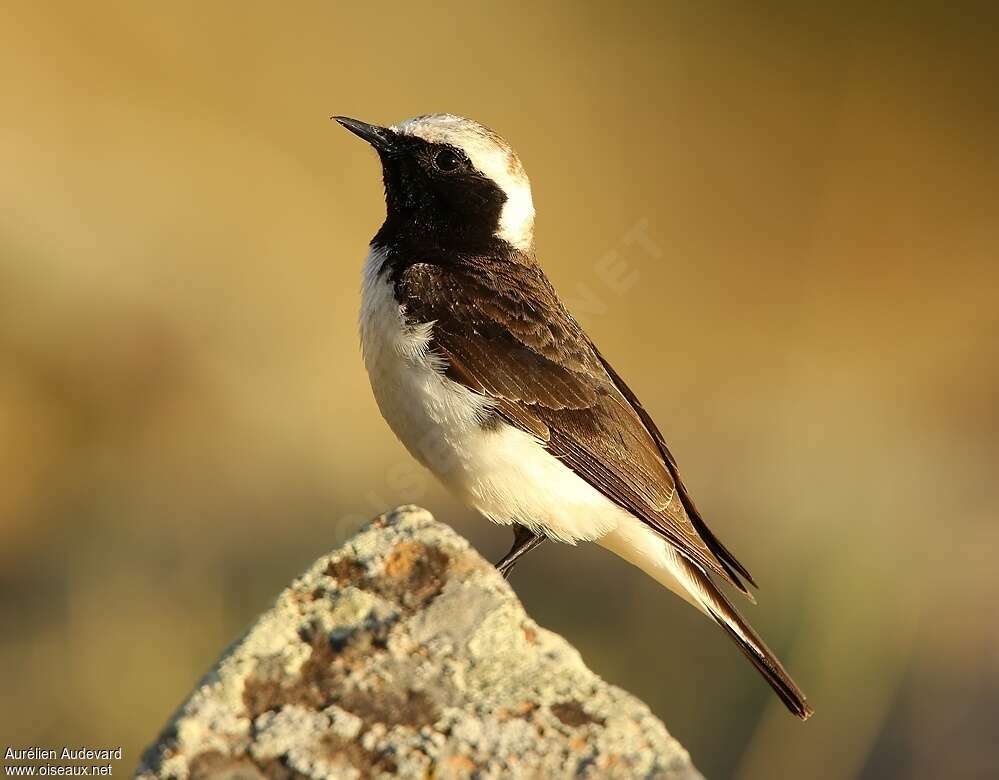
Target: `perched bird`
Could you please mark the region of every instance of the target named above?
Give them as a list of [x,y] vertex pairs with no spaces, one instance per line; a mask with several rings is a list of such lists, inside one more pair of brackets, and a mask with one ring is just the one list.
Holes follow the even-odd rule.
[[345,117],[334,119],[375,148],[382,163],[387,216],[371,243],[364,269],[360,327],[364,361],[381,414],[409,451],[462,500],[498,524],[513,526],[515,544],[497,567],[506,576],[520,557],[547,539],[570,543],[593,541],[630,562],[713,619],[730,636],[794,714],[805,720],[813,713],[804,696],[777,659],[712,579],[717,576],[749,597],[750,574],[708,528],[681,481],[676,462],[648,412],[564,306],[536,260],[533,233],[535,211],[528,176],[513,149],[494,132],[473,120],[437,113],[382,127]]

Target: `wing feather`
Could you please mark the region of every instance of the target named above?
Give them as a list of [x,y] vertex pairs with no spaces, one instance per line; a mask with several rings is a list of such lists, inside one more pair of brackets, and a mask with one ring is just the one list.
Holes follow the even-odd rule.
[[414,322],[434,322],[431,347],[447,361],[446,375],[473,390],[496,399],[498,413],[511,424],[543,441],[551,452],[596,489],[654,529],[687,558],[724,578],[748,595],[740,577],[752,582],[747,572],[710,532],[680,481],[675,462],[649,415],[568,313],[538,265],[523,258],[467,257],[459,264],[421,263],[408,266],[396,277],[396,290],[408,317]]

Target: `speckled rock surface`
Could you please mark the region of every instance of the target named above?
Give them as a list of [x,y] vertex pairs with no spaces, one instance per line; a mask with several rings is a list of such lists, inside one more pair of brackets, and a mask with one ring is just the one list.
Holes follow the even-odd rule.
[[562,777],[699,778],[686,753],[641,701],[594,676],[567,641],[533,623],[506,582],[462,538],[418,507],[403,507],[374,521],[339,549],[321,558],[279,596],[274,606],[224,654],[146,753],[136,775],[145,778],[372,778],[558,778]]

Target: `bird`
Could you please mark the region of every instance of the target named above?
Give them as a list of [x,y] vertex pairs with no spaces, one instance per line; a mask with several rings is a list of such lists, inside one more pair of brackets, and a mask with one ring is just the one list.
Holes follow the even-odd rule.
[[482,123],[450,113],[421,115],[386,127],[340,115],[332,118],[374,148],[381,162],[386,208],[385,220],[371,241],[363,268],[360,319],[361,351],[374,396],[382,416],[413,457],[431,471],[458,499],[495,523],[513,528],[513,546],[496,565],[505,578],[524,556],[548,540],[565,543],[594,542],[629,562],[713,620],[735,643],[792,713],[805,721],[814,711],[781,663],[726,596],[717,581],[726,583],[753,601],[748,586],[757,587],[751,574],[708,528],[679,475],[677,463],[650,414],[567,309],[537,261],[534,237],[535,210],[528,175],[510,144]]

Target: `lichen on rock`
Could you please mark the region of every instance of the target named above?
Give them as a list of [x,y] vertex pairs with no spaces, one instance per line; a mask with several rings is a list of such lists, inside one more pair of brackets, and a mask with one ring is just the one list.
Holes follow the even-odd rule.
[[403,507],[373,521],[337,551],[323,557],[297,578],[206,676],[144,756],[136,777],[245,779],[411,777],[419,778],[700,777],[683,749],[641,701],[596,677],[566,640],[536,625],[526,614],[507,582],[462,538],[418,507]]

